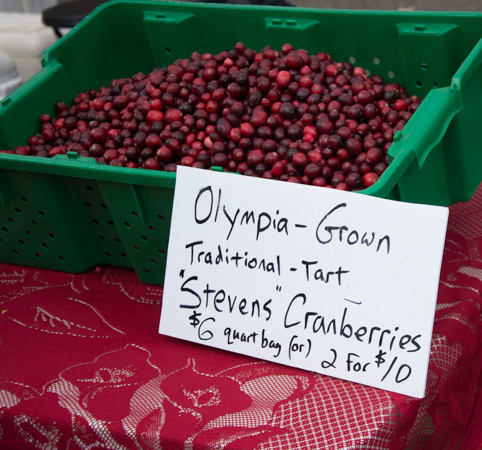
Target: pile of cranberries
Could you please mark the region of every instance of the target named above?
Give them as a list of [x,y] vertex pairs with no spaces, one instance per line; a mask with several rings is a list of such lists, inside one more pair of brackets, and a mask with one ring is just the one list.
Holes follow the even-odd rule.
[[56,104],[56,118],[44,113],[40,118],[40,131],[28,139],[28,144],[14,149],[11,153],[47,157],[74,151],[83,157],[92,157],[102,164],[175,172],[177,164],[207,169],[213,166],[246,175],[353,191],[363,189],[375,183],[388,166],[387,152],[395,133],[403,128],[421,102],[417,96],[408,96],[405,89],[397,83],[383,83],[381,76],[368,74],[363,68],[332,60],[329,54],[321,52],[313,56],[286,43],[279,52],[268,46],[257,52],[238,42],[234,49],[216,54],[193,52],[190,59],[178,59],[166,68],[155,68],[150,74],[138,73],[131,77],[113,80],[110,86],[77,94],[70,107],[62,101]]

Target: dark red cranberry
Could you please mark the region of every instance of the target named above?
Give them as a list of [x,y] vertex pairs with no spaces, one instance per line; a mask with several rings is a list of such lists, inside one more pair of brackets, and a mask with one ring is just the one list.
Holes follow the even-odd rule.
[[340,148],[343,144],[343,140],[342,139],[339,135],[335,134],[329,136],[327,144],[332,150],[336,150]]
[[323,166],[321,170],[321,176],[327,180],[327,182],[330,181],[331,183],[331,179],[333,172],[331,168],[327,166]]
[[362,180],[362,176],[358,173],[354,172],[350,172],[345,178],[345,182],[350,189],[359,189],[363,187],[364,185]]
[[321,175],[322,173],[322,168],[318,165],[313,163],[309,163],[304,169],[304,174],[308,176],[311,179],[315,178]]
[[146,147],[140,153],[140,158],[144,161],[145,161],[150,158],[152,158],[155,156],[155,152],[153,149]]
[[104,148],[101,144],[95,143],[91,145],[89,149],[89,152],[93,157],[98,158],[102,157],[104,153]]
[[376,147],[371,147],[366,153],[366,162],[370,164],[370,165],[374,165],[381,161],[383,158],[384,154],[382,150],[380,148]]
[[333,175],[331,182],[333,186],[337,187],[338,184],[346,182],[345,181],[345,177],[343,174],[339,173]]
[[271,167],[280,160],[279,154],[273,151],[272,152],[266,153],[266,154],[263,161],[268,167]]
[[365,160],[360,166],[360,173],[364,175],[365,174],[373,171],[372,166],[372,165],[368,163]]
[[216,129],[219,134],[224,138],[229,138],[231,129],[232,127],[230,123],[224,118],[219,118],[216,124]]
[[280,106],[279,112],[280,116],[284,119],[292,119],[294,116],[296,111],[295,108],[292,103],[288,102],[282,102]]
[[294,141],[301,138],[303,134],[303,130],[301,126],[295,123],[290,125],[287,130],[287,137]]
[[135,161],[139,158],[140,154],[140,152],[137,148],[133,147],[128,147],[125,152],[124,154],[127,160],[131,161]]
[[394,102],[397,98],[397,94],[395,91],[391,90],[385,90],[383,94],[383,100],[390,104]]
[[268,126],[266,125],[262,125],[264,126],[259,127],[256,133],[258,137],[262,138],[263,139],[268,139],[272,137],[273,133],[272,129]]
[[355,105],[350,106],[347,111],[347,117],[354,120],[359,121],[363,115],[363,110],[360,106],[355,104]]
[[340,169],[341,165],[341,161],[336,157],[332,157],[327,160],[327,165],[330,169],[335,170],[336,170]]
[[345,148],[350,155],[355,156],[361,153],[363,149],[363,147],[360,141],[354,138],[348,138],[345,142],[344,148]]
[[373,172],[377,174],[379,176],[386,170],[387,166],[388,165],[383,162],[380,162],[373,166]]
[[261,147],[262,148],[264,152],[268,153],[269,152],[276,152],[278,145],[275,140],[270,139],[266,139],[263,143]]
[[224,167],[223,168],[227,166],[229,162],[228,156],[226,154],[222,153],[217,153],[213,156],[212,161],[212,165],[220,167]]
[[291,160],[293,165],[298,169],[304,169],[309,162],[309,160],[306,154],[301,152],[296,152],[293,156]]

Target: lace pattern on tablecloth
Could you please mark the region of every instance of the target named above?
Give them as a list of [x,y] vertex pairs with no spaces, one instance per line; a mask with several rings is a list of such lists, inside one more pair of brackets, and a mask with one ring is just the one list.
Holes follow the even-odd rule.
[[183,448],[188,449],[288,449],[292,448],[327,449],[415,449],[429,448],[479,450],[482,437],[480,395],[482,367],[481,337],[482,333],[482,193],[480,189],[471,201],[452,206],[441,273],[425,398],[421,400],[177,340],[156,334],[163,288],[140,284],[132,270],[105,267],[100,275],[93,271],[78,275],[0,264],[0,446],[4,448],[139,449]]

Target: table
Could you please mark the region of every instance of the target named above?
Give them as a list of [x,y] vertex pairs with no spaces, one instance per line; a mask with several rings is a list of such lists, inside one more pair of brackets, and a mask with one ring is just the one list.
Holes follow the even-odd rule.
[[482,449],[482,348],[482,188],[469,201],[451,206],[434,327],[426,394],[421,400],[162,336],[157,333],[162,301],[162,288],[140,284],[133,270],[109,267],[95,268],[84,274],[69,274],[0,263],[0,447],[9,449],[58,448],[158,449],[162,448],[263,449],[299,448],[322,449],[365,449],[436,448],[478,450]]

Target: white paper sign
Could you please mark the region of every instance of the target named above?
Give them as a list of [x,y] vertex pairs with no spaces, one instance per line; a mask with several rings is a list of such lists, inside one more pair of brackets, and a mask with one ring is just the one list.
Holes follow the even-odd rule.
[[447,208],[391,201],[354,193],[178,166],[159,333],[420,398],[424,396],[428,367],[432,330],[448,214]]

